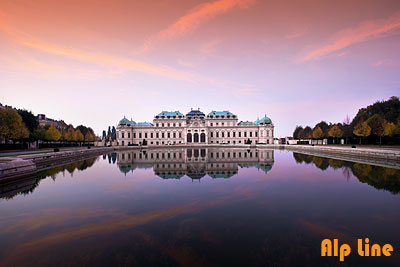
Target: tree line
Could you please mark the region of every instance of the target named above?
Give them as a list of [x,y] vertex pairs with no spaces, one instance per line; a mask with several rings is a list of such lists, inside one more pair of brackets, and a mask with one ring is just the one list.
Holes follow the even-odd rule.
[[0,137],[7,145],[9,141],[21,141],[21,143],[28,141],[30,142],[37,141],[53,142],[60,141],[69,143],[73,142],[81,144],[83,142],[94,142],[97,138],[92,128],[80,125],[75,128],[71,124],[64,127],[58,127],[52,123],[42,126],[40,126],[36,116],[30,111],[23,109],[15,109],[8,107],[0,108]]
[[364,139],[366,143],[377,143],[382,144],[383,138],[388,143],[400,144],[400,99],[394,96],[385,101],[378,101],[368,107],[359,109],[358,113],[351,122],[347,115],[343,123],[330,123],[328,124],[324,121],[319,122],[312,128],[309,126],[304,127],[300,126],[296,126],[293,135],[294,139],[323,139],[327,138],[331,140],[335,143],[340,139],[344,139],[346,143],[352,142],[357,138],[360,144],[361,144]]

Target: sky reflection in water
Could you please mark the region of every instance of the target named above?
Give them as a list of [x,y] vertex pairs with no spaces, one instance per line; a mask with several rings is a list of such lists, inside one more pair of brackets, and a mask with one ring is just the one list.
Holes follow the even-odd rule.
[[399,264],[400,233],[397,229],[400,222],[399,207],[400,176],[398,170],[277,150],[246,150],[236,149],[172,150],[128,151],[107,155],[47,170],[33,178],[0,187],[0,230],[0,266],[15,265],[160,265],[249,265],[338,264],[338,258],[320,257],[320,242],[325,238],[337,238],[355,247],[356,238],[369,237],[372,243],[391,243],[395,248],[394,256],[363,259],[354,252],[345,262],[352,264],[375,264],[379,261],[390,266]]

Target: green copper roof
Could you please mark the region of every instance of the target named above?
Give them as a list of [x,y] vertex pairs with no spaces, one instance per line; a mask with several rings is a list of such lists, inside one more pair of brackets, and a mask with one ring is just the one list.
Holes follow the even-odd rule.
[[136,122],[132,120],[128,120],[128,119],[124,117],[124,118],[119,121],[118,125],[125,125],[132,126],[136,126]]
[[270,118],[266,116],[262,117],[264,118],[259,119],[254,122],[256,124],[271,124],[272,122]]
[[162,112],[156,115],[156,117],[182,117],[184,116],[181,112],[177,111],[171,112],[166,111],[162,111]]
[[210,117],[213,116],[218,117],[227,116],[231,117],[235,117],[237,116],[232,113],[228,111],[213,111],[211,112],[206,116]]
[[149,122],[138,122],[136,126],[152,126],[153,124]]
[[250,121],[241,121],[240,120],[239,125],[254,125],[254,122]]

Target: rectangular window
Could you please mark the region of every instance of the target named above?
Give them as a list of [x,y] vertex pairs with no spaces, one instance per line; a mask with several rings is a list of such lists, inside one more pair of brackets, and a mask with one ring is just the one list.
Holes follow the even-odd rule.
[[150,135],[151,138],[153,138],[153,132],[151,132]]
[[218,139],[219,135],[219,132],[216,132],[216,136]]
[[247,137],[247,132],[244,132],[244,137]]
[[255,135],[255,137],[258,137],[258,132],[256,130]]
[[167,133],[167,138],[170,138],[170,132]]
[[145,132],[145,137],[147,140],[148,137],[147,132]]
[[210,126],[213,126],[213,123],[210,123]]
[[182,135],[180,131],[179,134],[179,138],[182,138]]
[[252,132],[249,132],[249,137],[252,137]]
[[238,137],[241,137],[241,132],[238,132]]
[[227,136],[229,139],[230,135],[230,132],[227,132]]
[[139,138],[142,138],[142,133],[140,131],[139,136]]
[[211,138],[213,138],[213,132],[211,132],[210,135]]
[[232,133],[234,138],[235,138],[235,133],[237,132],[234,132]]
[[224,138],[224,132],[221,132],[221,137]]
[[124,138],[124,132],[122,132],[122,138]]
[[136,138],[136,133],[133,133],[133,138]]
[[222,121],[221,125],[224,126],[224,123]]
[[[160,133],[156,132],[156,136],[157,140],[159,138],[159,134]],[[157,142],[157,144],[158,144],[158,143]]]
[[173,138],[176,138],[176,132],[173,132]]
[[165,135],[163,131],[161,137],[164,138],[165,138]]

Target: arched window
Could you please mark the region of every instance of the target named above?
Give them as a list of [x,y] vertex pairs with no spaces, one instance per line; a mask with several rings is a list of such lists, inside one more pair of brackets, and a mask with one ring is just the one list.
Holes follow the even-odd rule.
[[200,137],[200,141],[201,143],[205,143],[206,141],[206,137],[205,133],[201,133]]
[[192,141],[192,135],[193,134],[189,133],[187,135],[187,143],[191,143]]
[[197,133],[195,133],[194,136],[193,140],[194,138],[193,142],[195,143],[198,143],[199,141],[199,134]]

